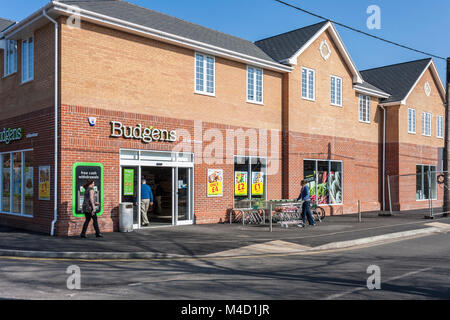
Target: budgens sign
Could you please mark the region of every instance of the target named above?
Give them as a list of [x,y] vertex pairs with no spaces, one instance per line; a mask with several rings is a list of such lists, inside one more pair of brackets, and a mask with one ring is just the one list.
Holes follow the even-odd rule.
[[23,135],[23,129],[21,128],[13,128],[15,129],[7,128],[3,128],[0,132],[0,143],[10,144],[13,140],[14,141],[22,139]]
[[111,121],[111,137],[118,138],[133,139],[140,140],[144,143],[148,143],[156,141],[167,142],[177,142],[177,134],[175,130],[158,129],[151,126],[145,127],[141,124],[134,126],[124,126],[121,122],[115,121]]

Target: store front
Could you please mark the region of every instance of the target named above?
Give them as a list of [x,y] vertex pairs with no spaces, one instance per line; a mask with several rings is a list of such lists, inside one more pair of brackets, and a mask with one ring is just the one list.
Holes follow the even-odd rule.
[[133,217],[134,229],[142,229],[141,195],[141,180],[143,177],[152,190],[154,198],[153,206],[148,207],[147,216],[150,223],[149,227],[171,226],[193,224],[194,167],[193,154],[187,153],[178,153],[157,151],[135,150],[120,150],[120,195],[121,203],[128,202],[133,204],[134,219]]

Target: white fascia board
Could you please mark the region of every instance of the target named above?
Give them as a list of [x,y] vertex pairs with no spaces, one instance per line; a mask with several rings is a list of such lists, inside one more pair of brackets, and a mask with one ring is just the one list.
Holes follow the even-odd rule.
[[115,18],[68,5],[63,3],[54,2],[55,6],[54,11],[63,15],[72,15],[75,11],[80,14],[81,19],[87,21],[122,30],[139,35],[144,35],[151,38],[205,53],[241,62],[247,64],[251,64],[262,68],[284,73],[291,72],[293,68],[281,65],[276,62],[271,62],[263,59],[257,58],[233,51],[179,36],[125,21],[120,19]]
[[330,33],[332,38],[338,45],[337,47],[343,56],[353,75],[353,82],[359,84],[363,83],[363,79],[358,70],[343,42],[332,22],[328,21],[318,32],[294,54],[291,58],[280,61],[280,63],[287,63],[290,65],[297,65],[298,57],[316,40],[317,40],[320,35],[328,29],[330,29]]
[[380,103],[380,105],[384,107],[393,106],[405,105],[405,102],[403,101],[394,101],[392,102],[384,103]]
[[444,99],[445,99],[445,89],[441,80],[438,72],[435,66],[433,59],[430,60],[430,61],[424,69],[408,93],[402,101],[402,104],[406,104],[406,102],[409,97],[421,79],[428,69],[430,67],[431,67],[431,71],[433,76],[434,76],[438,83],[438,88]]
[[53,1],[48,3],[48,4],[33,13],[14,25],[9,27],[0,34],[0,38],[5,37],[6,39],[14,37],[14,35],[21,31],[30,25],[42,18],[43,18],[43,14],[42,14],[44,10],[46,11],[54,5]]

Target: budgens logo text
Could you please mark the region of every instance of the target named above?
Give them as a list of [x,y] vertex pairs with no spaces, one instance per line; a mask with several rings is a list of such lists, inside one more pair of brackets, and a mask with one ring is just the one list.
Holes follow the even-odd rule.
[[145,128],[141,123],[135,126],[124,126],[121,122],[113,121],[111,123],[111,137],[119,138],[122,137],[126,139],[135,139],[140,140],[145,143],[149,143],[153,141],[157,141],[174,142],[177,140],[177,136],[176,131],[172,130],[160,129],[155,128],[151,126]]
[[23,135],[23,131],[22,128],[17,128],[13,129],[9,128],[3,128],[0,132],[0,143],[4,143],[8,144],[13,141],[22,139]]

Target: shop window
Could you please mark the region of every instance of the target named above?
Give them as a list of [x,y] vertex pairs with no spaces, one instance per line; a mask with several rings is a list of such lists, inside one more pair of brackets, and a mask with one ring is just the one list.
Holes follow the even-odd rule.
[[310,190],[310,195],[311,201],[315,202],[318,204],[342,204],[343,200],[342,187],[342,162],[338,161],[308,160],[304,160],[304,178],[307,182]]
[[2,193],[2,211],[5,212],[10,212],[10,199],[11,183],[10,179],[11,171],[11,161],[10,154],[3,154],[2,157],[2,190],[1,195]]
[[246,157],[236,156],[234,166],[234,199],[237,206],[239,201],[245,206],[246,204],[242,200],[266,200],[267,186],[267,181],[266,172],[267,162],[266,158],[254,157]]
[[1,186],[0,194],[2,198],[1,201],[1,212],[6,213],[10,213],[16,215],[33,216],[34,186],[34,171],[33,169],[34,163],[32,151],[20,151],[18,152],[1,154]]
[[436,166],[422,165],[416,165],[416,200],[426,200],[433,199],[433,200],[437,199],[437,185]]

